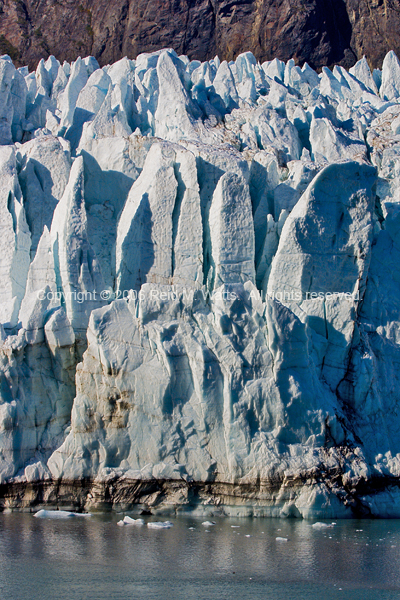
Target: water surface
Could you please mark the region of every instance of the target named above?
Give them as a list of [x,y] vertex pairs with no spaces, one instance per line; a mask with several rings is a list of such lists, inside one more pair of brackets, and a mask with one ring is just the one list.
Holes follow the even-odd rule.
[[[214,519],[217,525],[206,528],[200,523],[206,519],[182,518],[173,519],[173,529],[157,530],[133,526],[119,527],[115,524],[124,515],[94,515],[90,518],[76,518],[58,521],[37,519],[29,514],[0,514],[0,598],[7,600],[178,600],[329,600],[333,599],[370,600],[400,599],[400,520],[375,521],[338,520],[332,529],[314,530],[310,521],[269,519]],[[277,541],[276,537],[287,538],[287,541]],[[145,516],[146,521],[160,519]]]

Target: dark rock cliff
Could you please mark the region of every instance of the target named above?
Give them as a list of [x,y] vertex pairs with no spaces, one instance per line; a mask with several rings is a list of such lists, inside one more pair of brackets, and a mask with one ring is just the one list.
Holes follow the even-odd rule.
[[114,61],[125,55],[132,58],[142,52],[153,51],[162,47],[173,47],[178,53],[202,60],[218,55],[222,59],[233,59],[242,51],[251,50],[261,62],[276,57],[286,60],[293,56],[300,65],[305,61],[315,68],[336,63],[348,67],[365,54],[373,67],[380,66],[387,50],[400,51],[400,0],[112,0],[15,0],[0,0],[0,53],[8,53],[18,65],[28,64],[32,69],[40,58],[53,54],[60,60],[73,60],[79,55],[94,55],[102,65]]

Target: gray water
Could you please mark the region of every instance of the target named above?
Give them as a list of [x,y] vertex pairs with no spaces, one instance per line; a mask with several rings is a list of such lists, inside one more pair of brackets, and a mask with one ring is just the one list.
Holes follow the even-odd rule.
[[[165,531],[132,526],[119,527],[115,524],[124,515],[95,515],[90,518],[75,518],[64,520],[35,519],[31,514],[0,514],[0,600],[159,600],[329,600],[333,599],[372,600],[400,599],[400,521],[338,521],[332,529],[314,530],[309,521],[268,519],[217,519],[214,527],[206,528],[200,524],[204,519],[182,518],[172,519],[174,527]],[[276,537],[288,538],[287,542],[277,541]],[[148,520],[159,520],[154,517],[144,517]]]

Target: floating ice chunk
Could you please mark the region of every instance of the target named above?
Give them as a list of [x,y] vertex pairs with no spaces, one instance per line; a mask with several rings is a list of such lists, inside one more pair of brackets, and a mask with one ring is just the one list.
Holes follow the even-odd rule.
[[173,527],[173,523],[169,521],[164,521],[166,522],[149,522],[147,523],[147,527],[151,529],[168,529]]
[[281,542],[287,542],[288,540],[288,538],[282,537],[276,537],[276,541]]
[[127,525],[132,526],[141,526],[145,525],[145,521],[142,518],[134,519],[128,516],[125,516],[123,520],[120,520],[116,525],[123,526]]
[[56,519],[66,519],[76,517],[92,517],[91,513],[80,513],[72,512],[61,510],[45,510],[43,509],[32,515],[37,518]]
[[204,521],[206,522],[202,522],[202,525],[205,527],[210,527],[215,525],[217,523],[209,521]]
[[312,525],[312,528],[319,530],[333,528],[333,524],[330,524],[322,522],[317,522]]
[[132,525],[141,526],[145,524],[145,522],[142,518],[134,519],[128,516],[125,516],[124,519],[124,523],[128,525]]

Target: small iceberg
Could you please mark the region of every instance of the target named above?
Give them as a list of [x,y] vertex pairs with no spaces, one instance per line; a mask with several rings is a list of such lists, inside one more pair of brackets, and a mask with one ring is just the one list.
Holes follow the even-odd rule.
[[56,519],[66,519],[74,517],[91,517],[91,513],[79,513],[60,510],[46,510],[42,509],[33,515],[35,518]]
[[173,527],[173,523],[169,521],[164,521],[166,522],[149,522],[147,523],[147,527],[151,529],[168,529]]
[[202,525],[205,527],[210,527],[215,525],[217,523],[209,521],[204,521],[206,522],[202,522]]
[[312,525],[312,528],[320,530],[322,529],[333,528],[334,526],[334,524],[329,524],[321,522],[317,522]]
[[130,525],[141,526],[145,525],[145,521],[142,518],[134,519],[128,516],[125,516],[123,520],[118,521],[117,525],[120,526]]
[[288,540],[288,538],[280,537],[276,537],[276,541],[279,542],[287,542]]

